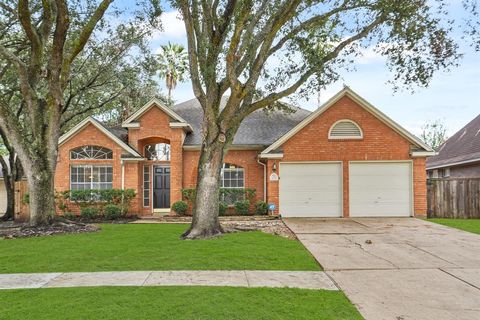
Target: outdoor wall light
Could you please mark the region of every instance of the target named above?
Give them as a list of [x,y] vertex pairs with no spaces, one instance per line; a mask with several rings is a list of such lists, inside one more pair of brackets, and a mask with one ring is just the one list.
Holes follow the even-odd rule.
[[272,171],[275,172],[276,172],[277,169],[276,162],[275,160],[272,167]]

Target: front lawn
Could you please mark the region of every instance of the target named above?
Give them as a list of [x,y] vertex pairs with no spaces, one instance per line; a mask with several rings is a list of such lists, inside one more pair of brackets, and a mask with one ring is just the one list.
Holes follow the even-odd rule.
[[320,267],[300,242],[260,232],[245,232],[229,234],[216,239],[196,241],[183,241],[178,238],[188,226],[183,224],[152,224],[134,225],[104,224],[100,232],[69,235],[62,235],[22,239],[0,240],[0,273],[66,272],[154,270],[320,270]]
[[480,219],[444,219],[437,218],[433,219],[428,219],[428,221],[436,223],[455,228],[459,229],[473,233],[480,234]]
[[105,287],[89,288],[76,288],[10,290],[0,291],[0,318],[5,319],[170,319],[334,319],[363,319],[341,291],[323,291],[277,288],[243,288],[221,287]]

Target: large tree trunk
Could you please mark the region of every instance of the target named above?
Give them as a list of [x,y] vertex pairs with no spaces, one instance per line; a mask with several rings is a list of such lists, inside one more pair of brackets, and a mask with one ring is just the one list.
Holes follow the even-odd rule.
[[30,226],[36,226],[50,224],[55,214],[54,182],[54,172],[45,171],[38,168],[32,167],[35,173],[30,177],[28,178],[30,221]]
[[9,220],[13,220],[14,214],[14,183],[15,185],[14,178],[12,172],[11,166],[9,167],[3,157],[4,156],[0,156],[0,162],[2,166],[2,172],[6,191],[7,197],[7,205],[5,213],[0,219],[5,221]]
[[1,218],[4,220],[13,220],[14,218],[15,196],[15,182],[12,176],[10,175],[4,177],[5,186],[7,198],[7,203],[5,215]]
[[202,145],[201,153],[199,161],[195,203],[193,211],[193,218],[191,226],[182,236],[183,239],[202,239],[209,238],[221,235],[223,231],[218,219],[219,213],[219,182],[220,174],[223,162],[225,142],[217,141],[209,145],[206,144]]

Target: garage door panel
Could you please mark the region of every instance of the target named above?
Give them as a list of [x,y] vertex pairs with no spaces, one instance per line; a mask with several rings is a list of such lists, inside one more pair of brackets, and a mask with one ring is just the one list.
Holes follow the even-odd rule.
[[342,215],[341,164],[337,163],[306,163],[284,164],[282,162],[280,172],[280,212],[282,216],[295,217],[338,217]]
[[363,163],[350,163],[349,187],[350,216],[355,217],[359,217],[363,216],[367,217],[410,216],[412,207],[411,186],[411,164],[406,162],[363,162]]

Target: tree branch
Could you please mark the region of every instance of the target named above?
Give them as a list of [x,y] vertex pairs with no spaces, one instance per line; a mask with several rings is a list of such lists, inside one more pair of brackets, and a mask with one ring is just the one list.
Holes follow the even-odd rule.
[[79,35],[74,42],[72,46],[72,49],[68,55],[64,60],[62,64],[62,87],[64,88],[67,80],[71,64],[78,54],[82,51],[91,35],[94,29],[97,24],[101,19],[113,0],[103,0],[99,5],[82,30]]

